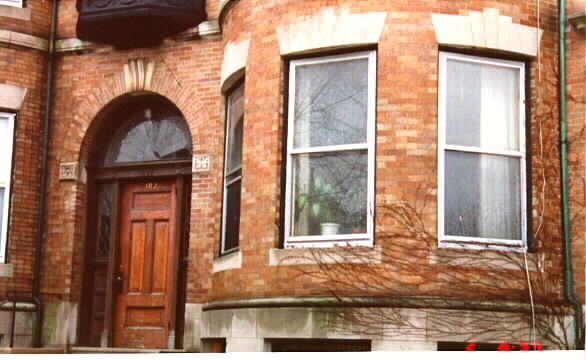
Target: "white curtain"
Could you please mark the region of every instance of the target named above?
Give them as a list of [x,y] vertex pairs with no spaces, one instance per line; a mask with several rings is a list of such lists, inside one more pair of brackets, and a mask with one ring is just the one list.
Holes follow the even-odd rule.
[[[511,239],[520,239],[520,219],[521,215],[520,206],[520,159],[516,157],[482,154],[480,158],[480,193],[477,224],[479,224],[479,237],[488,238]],[[489,65],[482,65],[480,76],[480,146],[483,150],[512,151],[519,151],[519,70]]]

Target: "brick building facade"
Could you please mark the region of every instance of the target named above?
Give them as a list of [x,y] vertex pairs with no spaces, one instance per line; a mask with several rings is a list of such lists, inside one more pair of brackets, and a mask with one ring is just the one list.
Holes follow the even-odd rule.
[[[204,22],[145,47],[128,44],[119,47],[79,39],[79,15],[94,2],[76,1],[0,1],[0,117],[14,128],[8,211],[4,259],[0,266],[0,337],[1,346],[170,348],[188,351],[298,351],[306,349],[435,350],[475,343],[539,343],[551,348],[574,346],[575,310],[565,297],[559,115],[559,1],[379,1],[207,0]],[[567,81],[568,154],[574,291],[584,304],[584,0],[567,1]],[[559,320],[567,330],[559,343],[535,330]],[[48,108],[47,166],[44,170],[43,121]],[[324,218],[339,223],[335,231],[320,230]],[[52,6],[56,4],[55,43],[51,42]],[[532,309],[547,321],[531,324]],[[548,316],[550,309],[565,309],[563,316]]]

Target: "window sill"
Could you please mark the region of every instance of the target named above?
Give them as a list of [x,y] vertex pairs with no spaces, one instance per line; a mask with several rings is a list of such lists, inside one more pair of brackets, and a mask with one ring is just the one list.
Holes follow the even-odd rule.
[[14,268],[13,264],[4,264],[0,263],[0,277],[11,278],[13,277],[14,269]]
[[4,5],[0,5],[0,17],[5,17],[12,18],[20,20],[29,21],[31,20],[31,8],[23,8],[11,6]]
[[382,264],[382,248],[378,246],[371,247],[361,246],[355,247],[310,248],[282,249],[270,249],[269,256],[269,266],[285,266],[311,264]]
[[468,239],[462,238],[456,239],[447,239],[439,241],[438,248],[443,249],[477,250],[509,251],[522,253],[527,252],[527,250],[521,241],[504,240],[500,241],[492,241],[490,240],[484,241],[473,238]]
[[233,269],[240,269],[242,266],[242,254],[240,250],[239,250],[225,255],[214,260],[213,265],[212,273],[216,273]]
[[[524,270],[525,258],[523,253],[518,252],[486,251],[488,249],[477,250],[466,248],[439,248],[436,252],[431,255],[430,263],[435,265],[450,266],[454,266],[466,268],[475,268],[501,270]],[[526,253],[528,270],[534,272],[539,271],[543,271],[543,259],[539,254],[533,253]]]

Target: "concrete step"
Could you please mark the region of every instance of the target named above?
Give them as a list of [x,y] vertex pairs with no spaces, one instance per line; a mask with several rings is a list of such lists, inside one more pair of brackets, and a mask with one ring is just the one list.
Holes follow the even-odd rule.
[[0,354],[61,354],[66,353],[64,347],[47,347],[39,348],[17,347],[12,348],[0,348]]
[[23,347],[21,348],[0,348],[0,354],[64,354],[68,353],[73,354],[104,354],[127,353],[184,353],[184,349],[151,349],[129,348],[116,348],[94,347],[71,346],[69,347],[54,347],[32,348]]
[[133,348],[118,348],[96,347],[70,346],[67,353],[78,354],[89,354],[96,353],[94,354],[123,353],[182,353],[186,352],[182,349],[155,349]]

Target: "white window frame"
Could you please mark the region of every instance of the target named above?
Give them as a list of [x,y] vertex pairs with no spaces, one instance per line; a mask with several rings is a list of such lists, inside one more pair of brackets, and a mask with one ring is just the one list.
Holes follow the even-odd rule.
[[0,121],[8,121],[8,142],[5,144],[0,144],[3,148],[2,151],[6,151],[10,154],[8,163],[0,164],[0,166],[6,167],[7,171],[5,173],[7,174],[5,178],[0,178],[0,188],[4,188],[4,200],[0,210],[2,213],[2,222],[0,225],[0,263],[5,263],[6,259],[7,247],[8,232],[9,214],[11,194],[12,161],[13,157],[14,128],[15,114],[9,113],[4,113],[0,112]]
[[[244,81],[237,86],[230,90],[226,95],[226,117],[225,140],[224,172],[223,183],[222,221],[221,246],[220,253],[222,254],[230,253],[239,249],[239,245],[233,248],[225,249],[226,228],[227,224],[226,224],[228,204],[228,189],[230,185],[238,181],[242,181],[242,162],[239,167],[234,169],[228,169],[228,164],[230,153],[229,147],[230,143],[231,127],[235,124],[232,124],[232,95],[241,88],[243,89],[243,101],[245,100],[244,87]],[[232,175],[240,171],[240,175],[233,178],[229,179]],[[241,197],[240,202],[243,201]]]
[[[373,246],[374,218],[374,191],[375,153],[376,88],[376,51],[372,50],[341,55],[327,56],[316,58],[293,60],[289,62],[289,95],[287,141],[286,180],[284,234],[284,248],[305,247],[361,246]],[[367,215],[366,234],[319,235],[303,236],[291,236],[293,204],[291,199],[293,194],[293,155],[330,152],[334,153],[351,150],[366,150],[368,167],[367,182],[368,186],[366,207]],[[367,142],[359,144],[311,147],[294,149],[295,108],[296,68],[299,66],[348,61],[357,59],[368,59],[368,87],[367,130]]]
[[0,0],[0,5],[23,8],[23,0]]
[[[439,57],[438,98],[438,247],[444,248],[488,249],[520,251],[526,251],[527,241],[526,159],[525,112],[525,64],[521,62],[473,56],[447,52],[440,52]],[[444,226],[445,188],[445,154],[447,150],[452,151],[505,156],[511,158],[519,158],[520,165],[521,233],[521,240],[515,239],[503,239],[472,237],[446,235]],[[455,60],[473,63],[485,64],[502,67],[519,69],[519,151],[500,151],[492,149],[485,149],[478,147],[452,145],[446,144],[446,132],[447,110],[446,102],[447,86],[447,60]]]

